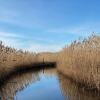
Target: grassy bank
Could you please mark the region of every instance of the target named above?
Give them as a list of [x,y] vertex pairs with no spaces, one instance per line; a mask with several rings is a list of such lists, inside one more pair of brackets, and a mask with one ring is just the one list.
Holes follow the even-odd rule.
[[59,71],[75,81],[83,84],[87,86],[91,89],[95,89],[96,88],[100,90],[100,36],[93,35],[89,37],[88,38],[81,41],[74,41],[71,45],[67,46],[60,52],[58,56],[58,60],[57,65],[58,63],[58,69]]

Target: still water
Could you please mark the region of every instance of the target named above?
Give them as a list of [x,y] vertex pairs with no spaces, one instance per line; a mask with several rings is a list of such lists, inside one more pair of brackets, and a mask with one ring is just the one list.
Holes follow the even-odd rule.
[[75,83],[71,81],[64,76],[58,73],[56,69],[54,68],[49,68],[49,69],[33,71],[21,72],[23,73],[18,73],[9,77],[4,84],[0,86],[0,100],[100,100],[100,98],[99,94],[95,93],[91,93],[83,90],[83,89],[78,87]]

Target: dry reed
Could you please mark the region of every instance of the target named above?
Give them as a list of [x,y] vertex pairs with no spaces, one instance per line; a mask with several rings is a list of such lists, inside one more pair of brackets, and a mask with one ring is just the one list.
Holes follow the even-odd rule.
[[[38,53],[38,54],[26,52],[27,51],[23,52],[22,50],[18,50],[10,48],[11,47],[5,47],[0,41],[0,77],[3,77],[1,76],[8,73],[11,71],[15,70],[16,68],[18,66],[29,65],[34,63],[37,62],[57,62],[57,69],[64,74],[75,81],[79,83],[81,83],[85,85],[86,86],[91,89],[95,89],[95,88],[100,90],[100,36],[94,35],[92,35],[86,39],[80,40],[82,41],[74,41],[71,45],[67,46],[61,51],[57,53]],[[14,67],[15,65],[16,67]]]
[[30,53],[26,51],[24,52],[21,50],[17,50],[3,45],[1,40],[0,45],[0,77],[4,77],[2,76],[6,75],[12,71],[16,70],[17,66],[23,66],[21,65],[25,66],[23,65],[34,64],[32,63],[37,62],[37,58],[36,60],[37,56],[38,55],[34,53]]
[[79,83],[81,83],[87,86],[91,89],[95,89],[96,88],[100,90],[100,36],[94,35],[91,36],[86,39],[81,40],[83,41],[74,41],[71,45],[67,46],[60,52],[59,51],[58,59],[58,63],[57,61],[58,66],[58,70],[67,76]]
[[38,53],[34,53],[26,51],[20,50],[19,50],[6,46],[3,45],[2,40],[0,43],[0,78],[5,77],[6,74],[6,77],[9,73],[13,73],[12,72],[17,70],[18,69],[23,69],[23,70],[27,68],[25,67],[30,67],[38,63],[42,64],[40,63],[45,62],[50,62],[48,61],[53,62],[55,62],[53,61],[55,60],[50,58],[54,58],[55,55],[52,53],[47,52],[43,53],[44,52]]

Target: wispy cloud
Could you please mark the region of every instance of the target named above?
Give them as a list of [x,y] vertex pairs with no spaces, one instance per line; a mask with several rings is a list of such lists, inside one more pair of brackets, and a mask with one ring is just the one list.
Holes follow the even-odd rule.
[[37,41],[42,42],[40,41],[44,42],[53,43],[54,41],[53,40],[49,40],[45,38],[45,39],[38,36],[39,37],[37,37],[32,34],[29,35],[28,33],[16,33],[8,32],[0,31],[0,37],[12,39],[11,38],[18,39],[22,40],[21,39],[23,40],[30,41],[32,40],[33,41]]
[[13,39],[9,37],[10,38],[4,37],[0,37],[0,40],[4,42],[2,43],[7,46],[9,46],[13,48],[21,49],[22,47],[22,43],[20,43],[17,39]]
[[[92,7],[92,5],[88,5],[90,4],[90,2],[86,3],[87,7],[84,9],[83,10],[84,6],[80,7],[79,5],[80,5],[81,2],[73,3],[73,8],[72,6],[72,2],[69,1],[71,0],[67,0],[63,2],[59,0],[60,1],[50,2],[46,2],[43,0],[39,0],[39,2],[36,0],[0,0],[0,40],[1,40],[7,45],[17,48],[26,49],[32,51],[38,51],[36,52],[43,51],[54,51],[58,50],[66,44],[65,42],[67,41],[67,43],[68,43],[80,37],[85,37],[89,35],[93,32],[99,33],[100,31],[100,19],[99,17],[100,15],[98,11],[99,11],[99,5],[97,6],[99,3],[94,2]],[[68,4],[67,10],[66,8],[66,4]],[[93,9],[92,10],[92,13],[89,8]],[[96,3],[96,5],[94,5],[94,3]],[[86,0],[84,1],[88,2]]]
[[[38,10],[35,11],[34,5],[32,10],[31,8],[30,10],[30,7],[26,8],[27,4],[28,3],[30,2],[24,1],[26,2],[22,1],[17,1],[19,2],[15,1],[16,2],[12,1],[12,2],[8,0],[9,1],[3,0],[5,1],[0,1],[0,22],[5,23],[11,25],[20,26],[18,27],[23,27],[31,29],[34,27],[35,28],[41,27],[40,28],[44,25],[39,23],[43,22],[39,20],[41,19],[40,18],[38,14],[37,15]],[[31,10],[33,11],[30,11]]]
[[[53,41],[50,41],[46,39],[43,39],[39,37],[38,38],[36,37],[32,37],[28,36],[28,38],[26,35],[26,37],[21,34],[6,32],[0,32],[0,40],[2,40],[5,45],[13,47],[19,49],[28,50],[29,51],[36,52],[51,51],[51,52],[58,51],[60,48],[61,50],[62,45],[61,47],[62,43],[61,45],[55,43],[55,45]],[[25,42],[24,40],[25,38]],[[45,43],[46,42],[48,43]]]
[[26,47],[27,50],[37,52],[56,52],[60,50],[61,50],[62,46],[58,44],[45,45],[45,44],[34,43],[32,44],[28,47],[28,50]]
[[4,45],[12,47],[19,49],[23,49],[22,48],[24,49],[23,45],[25,44],[22,42],[21,43],[21,38],[25,38],[23,36],[19,34],[13,33],[8,32],[0,31],[0,40],[3,41]]
[[7,32],[0,32],[0,37],[14,37],[18,38],[23,37],[21,35],[13,33]]
[[56,28],[47,30],[48,33],[55,33],[60,35],[61,34],[68,34],[66,35],[70,34],[78,36],[84,36],[82,37],[87,36],[93,33],[94,32],[99,33],[100,31],[100,27],[99,29],[100,24],[99,24],[95,22],[96,23],[88,23],[82,24],[78,26],[74,26],[61,28]]

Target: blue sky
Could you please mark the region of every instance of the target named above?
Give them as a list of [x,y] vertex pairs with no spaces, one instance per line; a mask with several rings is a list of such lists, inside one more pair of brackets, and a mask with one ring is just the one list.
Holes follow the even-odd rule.
[[92,33],[92,32],[96,32],[98,35],[100,32],[100,0],[0,0],[0,40],[2,40],[5,44],[19,49],[19,48],[37,52],[46,51],[57,51],[61,49],[65,44],[68,44],[72,41],[79,38],[86,37]]

